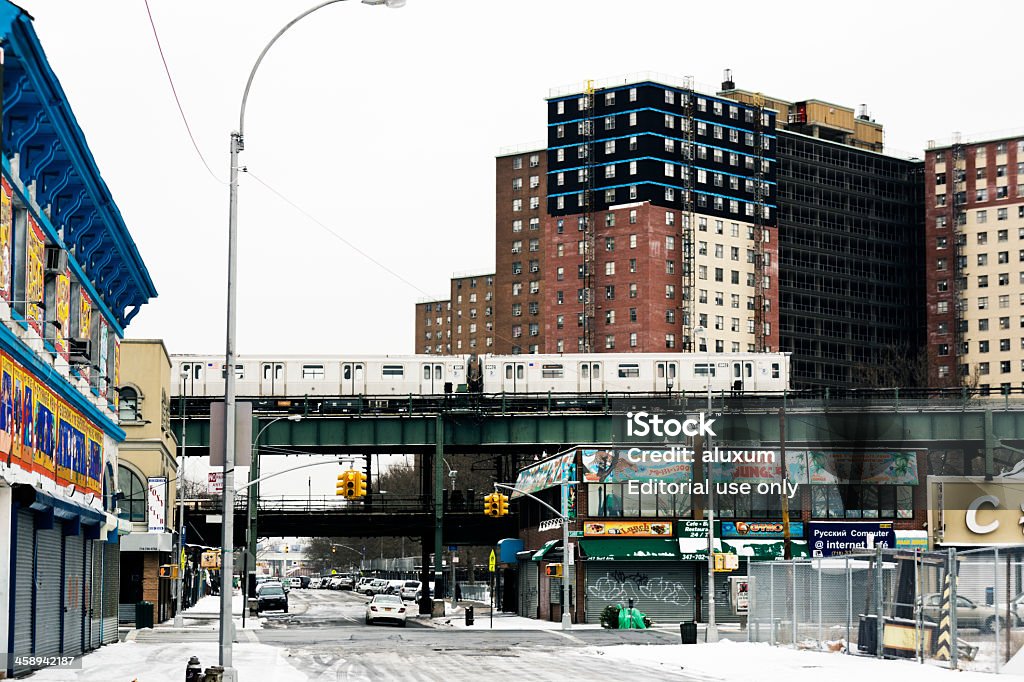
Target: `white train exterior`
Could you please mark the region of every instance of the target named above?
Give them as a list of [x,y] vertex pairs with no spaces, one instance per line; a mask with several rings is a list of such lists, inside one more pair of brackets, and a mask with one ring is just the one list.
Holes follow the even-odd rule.
[[[237,396],[342,396],[353,395],[380,396],[438,395],[471,391],[485,394],[568,393],[646,393],[707,391],[709,381],[714,393],[780,393],[789,389],[790,361],[788,353],[646,354],[630,353],[606,354],[444,356],[424,355],[390,356],[240,356],[235,367]],[[224,356],[196,355],[173,355],[173,395],[215,396],[224,395]]]

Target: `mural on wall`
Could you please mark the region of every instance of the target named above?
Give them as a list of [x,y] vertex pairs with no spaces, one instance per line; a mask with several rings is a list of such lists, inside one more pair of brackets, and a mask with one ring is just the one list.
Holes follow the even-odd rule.
[[[92,323],[91,319],[92,307],[92,302],[88,294],[83,287],[79,287],[79,325],[78,338],[84,340],[88,340],[92,338]],[[89,383],[91,376],[91,368],[89,364],[77,366],[78,373]]]
[[55,480],[61,485],[73,485],[83,493],[94,492],[99,496],[102,491],[101,478],[103,467],[103,434],[98,427],[41,383],[4,353],[0,359],[0,457],[27,471],[35,471]]
[[[44,273],[45,241],[43,232],[32,216],[28,214],[27,218],[26,241],[26,286],[25,297],[27,302],[40,302],[44,301]],[[43,337],[43,306],[29,303],[26,306],[26,317],[30,326]]]
[[54,335],[54,346],[58,354],[62,356],[66,362],[69,358],[69,350],[68,337],[70,330],[70,277],[67,271],[57,274],[55,291],[56,307],[56,324],[52,324]]
[[11,298],[12,261],[11,250],[11,245],[13,230],[12,189],[6,179],[0,177],[0,299],[10,302]]
[[569,452],[544,461],[520,471],[515,484],[516,490],[511,493],[510,498],[514,499],[525,493],[532,493],[561,484],[565,479],[568,469],[574,458],[574,452]]
[[631,571],[593,566],[588,566],[588,582],[586,590],[588,598],[613,604],[617,602],[625,604],[631,599],[641,604],[649,602],[661,602],[684,607],[694,603],[694,588],[692,582],[667,578],[655,572],[653,576],[644,571]]
[[917,451],[830,452],[812,451],[787,452],[786,461],[790,480],[802,483],[819,484],[866,483],[888,485],[906,484],[918,485]]

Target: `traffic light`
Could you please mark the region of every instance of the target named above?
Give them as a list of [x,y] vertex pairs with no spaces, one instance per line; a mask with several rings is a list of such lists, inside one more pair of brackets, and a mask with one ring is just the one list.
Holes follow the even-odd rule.
[[360,498],[366,496],[367,492],[366,484],[367,478],[366,474],[358,470],[355,474],[356,482],[355,495]]
[[352,470],[346,471],[346,480],[343,494],[348,499],[352,499],[357,496],[358,478],[358,473]]
[[553,564],[548,564],[545,568],[545,574],[549,577],[559,577],[559,578],[563,576],[563,565],[560,563]]
[[332,555],[333,554],[335,554],[337,550],[336,551],[336,547],[332,545],[331,548]]
[[494,517],[498,516],[498,510],[497,493],[490,493],[484,497],[484,515]]
[[497,499],[497,512],[496,516],[500,517],[508,514],[508,496],[500,493],[494,493]]
[[285,553],[288,553],[289,551],[289,546],[285,544],[283,549]]
[[337,477],[336,490],[336,495],[339,496],[346,495],[346,484],[350,476],[351,472],[346,470],[341,472]]

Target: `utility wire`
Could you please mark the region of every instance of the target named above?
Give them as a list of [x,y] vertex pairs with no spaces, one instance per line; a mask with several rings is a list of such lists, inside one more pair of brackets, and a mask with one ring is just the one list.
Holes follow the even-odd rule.
[[173,95],[183,122],[189,137],[196,152],[206,169],[213,179],[222,185],[227,183],[216,175],[208,163],[200,150],[182,106],[160,41],[148,0],[144,0],[149,20],[158,51]]

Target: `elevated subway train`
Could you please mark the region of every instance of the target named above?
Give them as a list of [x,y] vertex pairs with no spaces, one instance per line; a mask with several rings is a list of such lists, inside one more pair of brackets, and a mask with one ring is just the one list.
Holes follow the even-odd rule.
[[[236,393],[240,397],[439,395],[447,393],[517,394],[562,393],[645,393],[706,391],[709,381],[713,392],[775,394],[789,389],[790,363],[789,353],[747,353],[615,353],[559,355],[361,356],[239,356],[235,365]],[[176,355],[172,357],[172,396],[219,396],[224,394],[224,356]]]

